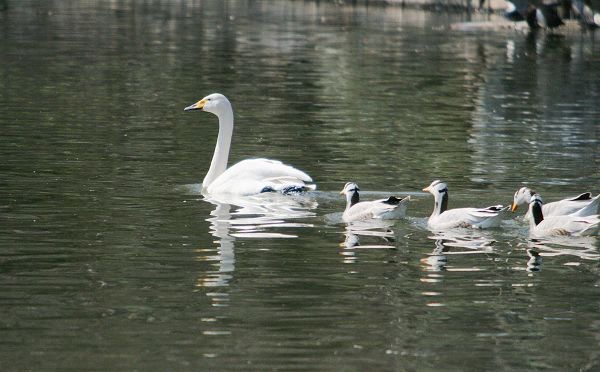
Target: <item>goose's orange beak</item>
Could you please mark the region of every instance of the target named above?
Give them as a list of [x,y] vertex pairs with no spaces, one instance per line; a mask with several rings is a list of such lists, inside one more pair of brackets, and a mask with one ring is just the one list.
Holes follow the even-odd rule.
[[511,211],[514,212],[518,209],[518,204],[517,204],[513,202],[511,206]]

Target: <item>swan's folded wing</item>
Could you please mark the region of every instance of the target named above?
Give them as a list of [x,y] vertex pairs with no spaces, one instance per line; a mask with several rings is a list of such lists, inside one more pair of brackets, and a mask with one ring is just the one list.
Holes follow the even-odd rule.
[[293,167],[276,160],[259,158],[240,161],[229,168],[216,179],[209,187],[209,193],[232,193],[246,195],[257,194],[264,191],[265,188],[271,187],[274,191],[281,189],[277,186],[305,186],[305,182],[312,182],[312,178],[305,173]]

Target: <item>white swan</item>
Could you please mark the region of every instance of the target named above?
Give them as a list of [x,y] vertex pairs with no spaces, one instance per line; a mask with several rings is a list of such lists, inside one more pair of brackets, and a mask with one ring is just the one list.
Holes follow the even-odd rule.
[[535,194],[530,198],[529,211],[533,217],[530,220],[530,234],[534,236],[568,235],[587,236],[598,235],[600,228],[600,220],[598,215],[586,216],[580,217],[572,215],[567,215],[551,216],[545,217],[543,213],[543,203],[539,194]]
[[232,106],[227,98],[221,94],[214,93],[185,108],[184,111],[199,110],[205,111],[215,114],[219,120],[219,132],[215,149],[210,167],[202,183],[202,193],[207,194],[253,195],[265,192],[280,192],[285,193],[312,190],[316,189],[315,184],[307,184],[313,181],[306,173],[275,160],[260,158],[243,160],[228,168],[227,166],[234,123]]
[[349,222],[373,219],[379,219],[388,220],[401,218],[405,216],[408,203],[410,200],[410,196],[403,198],[399,198],[392,196],[386,199],[382,199],[371,201],[366,201],[360,202],[359,189],[356,183],[348,182],[340,192],[346,196],[346,208],[342,216],[343,222]]
[[487,228],[499,226],[502,219],[508,211],[509,207],[504,207],[501,205],[492,206],[485,208],[465,208],[447,209],[448,205],[448,188],[447,184],[439,180],[435,180],[427,187],[422,190],[429,192],[434,196],[435,202],[433,211],[428,220],[428,228],[435,230],[442,230],[461,227],[472,228]]
[[[598,214],[600,203],[600,193],[593,198],[590,192],[586,192],[577,196],[560,200],[559,201],[543,204],[542,209],[543,215],[547,217],[551,216],[566,215],[572,214],[580,217]],[[529,204],[531,199],[536,193],[536,192],[527,187],[522,187],[515,192],[511,209],[514,213],[520,205],[525,205]],[[528,210],[524,218],[527,220],[531,220],[531,214]]]

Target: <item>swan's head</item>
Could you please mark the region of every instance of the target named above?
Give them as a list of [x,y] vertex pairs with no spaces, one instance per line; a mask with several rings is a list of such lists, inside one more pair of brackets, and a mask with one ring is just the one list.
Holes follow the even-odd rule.
[[527,187],[523,187],[518,190],[515,193],[513,198],[513,202],[511,208],[512,212],[514,212],[518,209],[519,205],[527,204],[531,201],[531,197],[536,193]]
[[357,184],[353,182],[347,182],[343,188],[340,192],[340,194],[347,195],[351,195],[360,190]]
[[200,110],[212,113],[218,116],[226,112],[231,111],[231,105],[228,99],[223,95],[218,93],[214,93],[205,97],[199,101],[185,108],[184,111]]
[[446,183],[440,180],[435,180],[427,187],[422,190],[430,193],[435,196],[440,194],[447,193],[448,191],[448,187]]

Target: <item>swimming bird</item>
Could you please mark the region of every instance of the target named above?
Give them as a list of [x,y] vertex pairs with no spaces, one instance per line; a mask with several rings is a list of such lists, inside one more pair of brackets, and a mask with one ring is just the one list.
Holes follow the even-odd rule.
[[435,202],[433,211],[428,220],[428,228],[435,230],[441,230],[461,227],[470,228],[482,228],[498,227],[509,208],[501,205],[492,206],[485,208],[464,208],[448,209],[448,201],[449,197],[447,184],[440,180],[435,180],[427,187],[422,190],[429,192],[434,196]]
[[529,211],[533,217],[530,220],[530,235],[537,236],[547,236],[566,235],[587,236],[598,235],[600,228],[600,220],[598,215],[580,217],[571,215],[558,215],[545,217],[543,213],[543,203],[539,194],[535,194],[530,198]]
[[234,124],[233,110],[230,101],[223,95],[216,92],[205,97],[201,100],[185,108],[184,111],[200,110],[212,113],[218,117],[219,123],[219,132],[210,167],[202,183],[202,193],[208,194],[254,195],[265,192],[279,192],[284,194],[312,190],[316,189],[316,185],[311,184],[312,178],[304,172],[276,160],[258,158],[243,160],[227,168],[229,154]]
[[571,6],[574,14],[579,20],[582,26],[586,27],[590,29],[594,29],[600,27],[600,13],[594,13],[590,6],[583,1],[585,0],[574,0]]
[[523,1],[514,0],[512,1],[506,0],[506,8],[504,13],[504,17],[511,21],[517,22],[520,21],[524,21],[525,17],[527,4]]
[[[545,204],[543,204],[542,211],[544,216],[568,215],[573,214],[577,216],[585,216],[597,214],[599,213],[600,201],[600,193],[593,198],[591,192],[586,192],[571,198],[567,198],[557,201]],[[514,213],[520,205],[525,205],[529,203],[532,196],[536,194],[536,192],[527,187],[522,187],[515,192],[511,209]],[[528,220],[532,217],[528,210],[524,218]]]
[[359,192],[359,188],[357,184],[353,182],[348,182],[340,192],[346,196],[346,208],[342,216],[343,222],[348,222],[372,219],[381,219],[388,220],[401,218],[405,216],[408,203],[410,200],[410,196],[402,198],[391,196],[386,199],[381,199],[370,201],[360,201]]
[[558,3],[551,4],[539,4],[536,6],[532,4],[529,4],[526,11],[526,20],[531,29],[539,29],[537,28],[551,29],[555,28],[564,24],[562,20],[557,11]]

